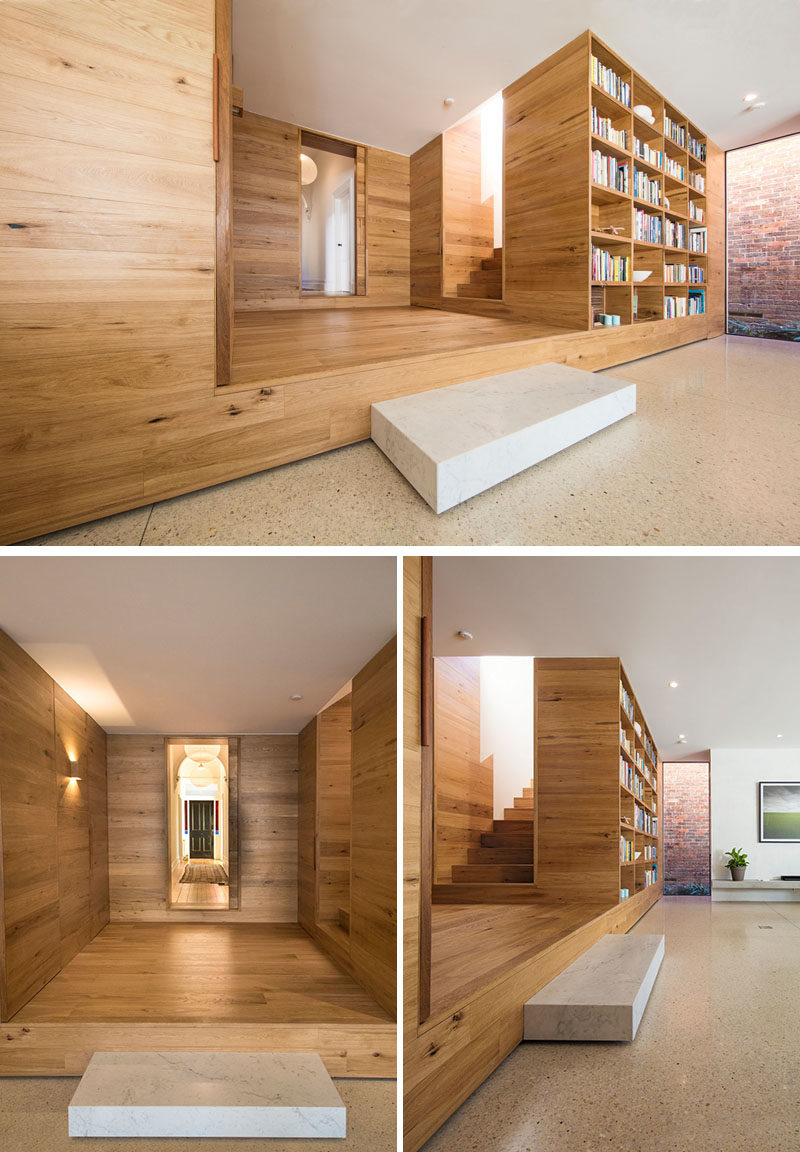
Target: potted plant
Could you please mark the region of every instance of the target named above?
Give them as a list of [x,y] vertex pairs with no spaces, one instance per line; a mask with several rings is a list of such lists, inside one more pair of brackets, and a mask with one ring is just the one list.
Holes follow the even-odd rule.
[[746,868],[749,862],[747,856],[743,850],[738,850],[734,848],[726,853],[728,857],[727,866],[730,870],[732,881],[743,881]]

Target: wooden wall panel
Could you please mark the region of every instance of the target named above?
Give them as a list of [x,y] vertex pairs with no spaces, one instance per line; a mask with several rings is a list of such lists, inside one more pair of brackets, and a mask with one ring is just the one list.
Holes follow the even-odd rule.
[[511,309],[529,313],[541,321],[576,329],[589,328],[589,295],[588,288],[590,204],[587,174],[589,126],[587,118],[587,93],[589,70],[589,42],[586,33],[504,90],[505,144],[504,220],[504,300]]
[[109,865],[111,920],[185,921],[295,922],[297,915],[297,736],[238,736],[239,766],[239,870],[240,908],[220,911],[167,911],[166,775],[164,737],[113,735],[108,737],[108,769]]
[[394,1015],[397,1001],[396,951],[397,931],[397,861],[396,838],[397,754],[397,643],[394,637],[352,680],[352,814],[351,821],[350,956],[353,975],[384,1009]]
[[338,921],[339,908],[349,912],[350,900],[351,752],[351,717],[352,697],[349,693],[318,715],[318,750],[316,776],[317,796],[317,919],[323,921]]
[[491,198],[483,203],[481,199],[481,115],[476,115],[448,130],[443,136],[443,295],[456,296],[458,284],[468,284],[471,272],[480,270],[482,260],[493,256],[493,203]]
[[727,313],[726,292],[727,277],[726,270],[726,202],[725,179],[725,153],[716,145],[708,139],[706,162],[706,198],[708,237],[708,257],[707,261],[708,277],[707,305],[708,309],[708,337],[725,334]]
[[32,659],[7,636],[0,631],[0,825],[2,829],[2,902],[0,908],[0,942],[3,959],[0,974],[0,1018],[8,1019],[39,990],[108,922],[107,859],[104,849],[105,777],[105,733]]
[[367,148],[367,292],[366,299],[372,303],[384,306],[410,305],[410,163],[408,157],[375,148]]
[[301,239],[299,149],[299,127],[244,111],[242,117],[233,118],[233,212],[234,310],[260,310],[282,300],[298,306],[301,288]]
[[217,59],[218,81],[216,100],[218,155],[215,177],[216,209],[216,386],[224,386],[230,383],[232,359],[234,287],[233,281],[232,210],[233,173],[233,103],[232,80],[232,21],[231,0],[215,0],[215,51]]
[[410,157],[410,283],[411,303],[417,305],[439,304],[443,294],[442,271],[443,148],[443,136],[439,135]]
[[435,713],[434,736],[434,884],[451,884],[453,865],[468,864],[468,849],[479,845],[481,832],[491,832],[493,825],[493,785],[491,769],[480,763],[480,662],[478,658],[436,658],[434,660],[434,705]]
[[316,815],[317,793],[316,777],[317,769],[317,717],[313,717],[298,736],[298,923],[313,936],[316,932],[316,906],[317,820]]

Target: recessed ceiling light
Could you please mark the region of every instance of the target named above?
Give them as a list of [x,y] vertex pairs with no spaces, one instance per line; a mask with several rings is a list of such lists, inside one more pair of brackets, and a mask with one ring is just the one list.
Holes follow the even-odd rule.
[[677,738],[676,743],[684,743],[686,742],[686,738],[685,734],[678,734]]
[[472,633],[466,630],[459,630],[456,635],[460,638],[464,640],[471,640],[474,638]]
[[750,102],[755,100],[759,97],[757,92],[747,93],[743,98],[743,102]]
[[766,101],[758,101],[750,105],[751,109],[762,108],[766,106]]
[[677,681],[676,680],[672,680],[668,682],[668,686],[673,689],[678,687],[679,686]]
[[778,739],[782,739],[783,738],[783,734],[777,734],[776,738]]
[[443,106],[450,108],[454,103],[454,97],[447,97],[443,99]]
[[289,699],[293,701],[298,701],[303,699],[303,695],[298,693],[294,693],[290,695]]

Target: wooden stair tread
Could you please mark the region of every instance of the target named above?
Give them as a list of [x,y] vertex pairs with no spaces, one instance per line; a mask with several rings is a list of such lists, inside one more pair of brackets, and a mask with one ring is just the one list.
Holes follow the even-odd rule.
[[468,883],[531,883],[533,879],[533,868],[532,863],[522,864],[504,864],[479,864],[455,865],[452,869],[452,880],[453,884]]
[[492,847],[484,846],[468,849],[468,863],[473,864],[493,863],[502,864],[531,864],[533,854],[533,843],[527,844],[516,842],[512,845],[507,847]]

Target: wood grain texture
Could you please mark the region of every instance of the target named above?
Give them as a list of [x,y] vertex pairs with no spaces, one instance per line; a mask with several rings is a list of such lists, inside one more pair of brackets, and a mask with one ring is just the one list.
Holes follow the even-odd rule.
[[410,159],[410,282],[411,304],[424,305],[430,301],[440,302],[443,295],[442,265],[443,145],[443,136],[439,135],[412,155]]
[[215,52],[218,63],[218,82],[216,94],[218,123],[217,140],[218,158],[215,175],[216,216],[216,386],[224,386],[230,383],[232,355],[234,295],[232,237],[233,137],[232,42],[231,0],[215,0]]
[[458,294],[458,286],[469,282],[471,273],[480,270],[482,260],[491,258],[493,254],[493,203],[491,198],[484,202],[481,198],[481,118],[478,113],[450,129],[444,135],[442,149],[443,179],[443,245],[442,249],[443,283],[443,296],[454,296]]
[[726,298],[726,217],[725,184],[725,154],[713,141],[707,140],[706,197],[708,249],[707,264],[708,289],[707,296],[709,338],[725,334],[727,313]]
[[338,921],[340,908],[349,914],[350,900],[351,754],[351,697],[349,693],[323,711],[318,718],[318,751],[316,775],[317,797],[317,905],[316,920],[321,921]]
[[318,725],[317,717],[314,717],[299,734],[298,741],[298,923],[314,937],[317,923],[317,880],[316,876],[317,860],[317,742]]
[[397,937],[397,860],[396,837],[397,761],[397,645],[394,637],[352,680],[352,783],[350,913],[350,958],[354,976],[387,1011],[395,1016],[397,997],[396,957]]
[[43,986],[108,922],[107,865],[105,817],[105,735],[91,718],[10,638],[0,631],[0,823],[2,830],[2,970],[0,974],[0,1016],[6,1020]]
[[491,769],[480,762],[480,660],[476,658],[439,657],[434,660],[434,739],[433,752],[434,774],[434,884],[450,885],[454,866],[467,865],[469,849],[479,846],[481,834],[492,831],[493,799],[493,781]]
[[230,739],[238,742],[239,884],[240,907],[217,911],[167,909],[166,769],[163,737],[112,735],[108,737],[109,788],[108,793],[110,906],[112,922],[131,921],[295,922],[297,915],[297,738],[293,736],[244,736]]

